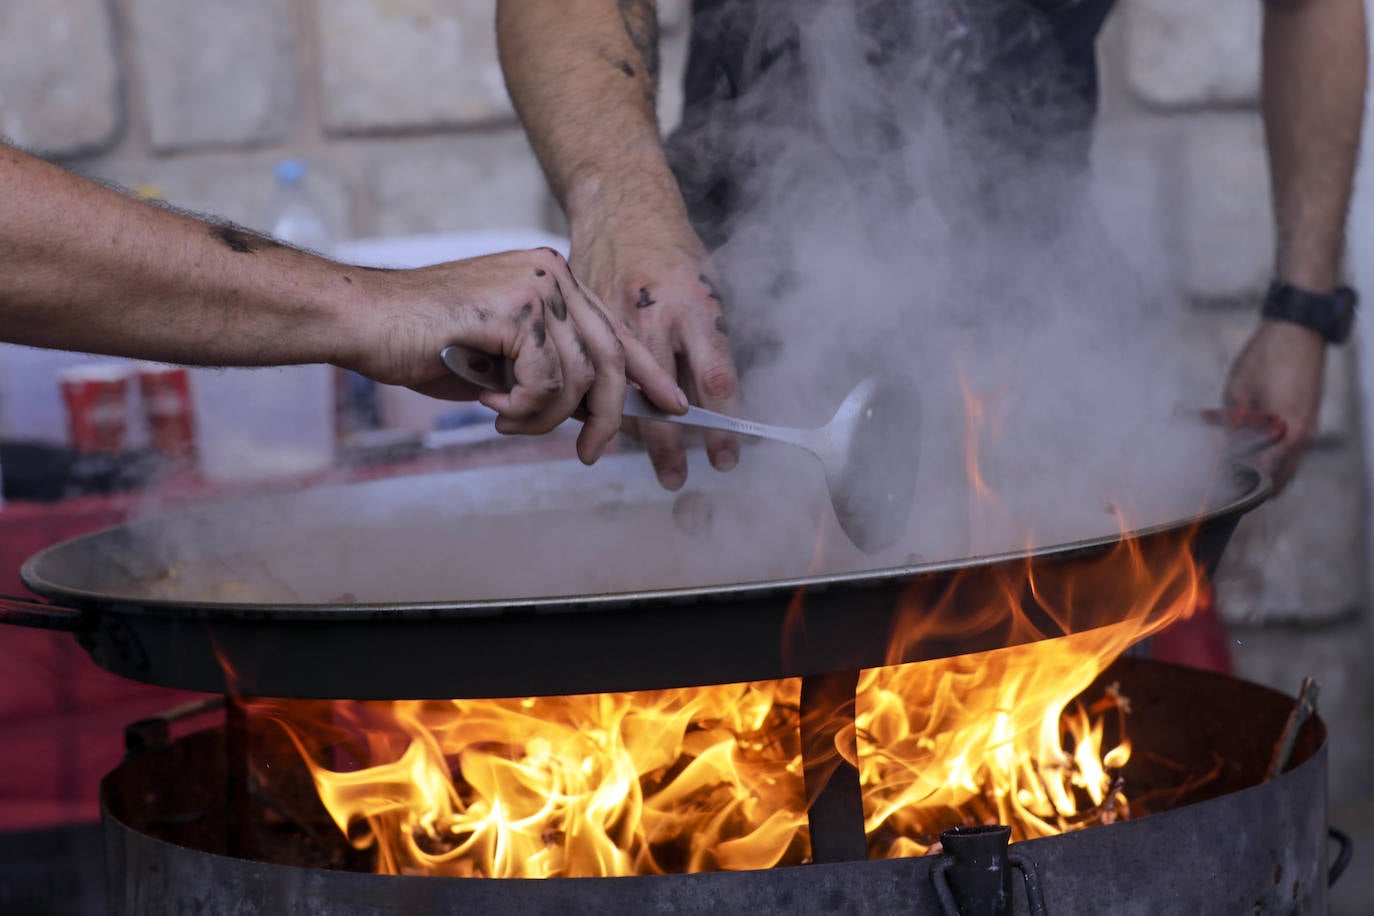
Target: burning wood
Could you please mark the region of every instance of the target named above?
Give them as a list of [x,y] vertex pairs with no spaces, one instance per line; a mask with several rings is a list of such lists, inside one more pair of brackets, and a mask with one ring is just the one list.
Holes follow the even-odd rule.
[[[358,849],[375,848],[378,872],[456,876],[523,877],[621,875],[764,868],[808,861],[809,844],[798,730],[798,680],[669,691],[511,700],[252,704],[253,715],[273,718],[287,729],[336,825]],[[1115,701],[1093,713],[1071,702],[1111,658],[1100,653],[1109,636],[1096,632],[1031,646],[865,672],[859,686],[857,745],[871,858],[924,854],[947,826],[1009,822],[1017,839],[1055,834],[1130,817],[1130,806],[1119,771],[1129,757],[1129,744],[1107,739],[1122,730],[1124,711]]]

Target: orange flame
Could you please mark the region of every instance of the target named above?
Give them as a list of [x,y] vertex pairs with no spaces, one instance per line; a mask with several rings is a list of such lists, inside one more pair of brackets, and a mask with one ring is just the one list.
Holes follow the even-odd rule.
[[[571,697],[381,703],[256,704],[252,711],[281,722],[307,764],[323,802],[339,828],[358,849],[376,845],[378,872],[499,877],[606,876],[762,868],[805,862],[810,855],[799,731],[799,679],[722,686]],[[1131,754],[1123,733],[1129,702],[1113,693],[1089,711],[1074,700],[1126,648],[1193,610],[1201,599],[1202,575],[1191,556],[1192,531],[1140,541],[1125,536],[1103,555],[1064,563],[1022,563],[910,587],[899,609],[886,667],[862,672],[853,729],[836,738],[837,746],[855,738],[871,858],[925,854],[945,827],[1004,822],[1020,840],[1130,817],[1129,801],[1119,773]],[[977,444],[983,409],[967,390],[969,477],[984,507],[997,505],[978,467]],[[922,662],[974,636],[1007,648]],[[361,767],[348,771],[338,750],[340,733],[353,737]],[[789,619],[801,622],[799,595]]]
[[[301,704],[258,704],[253,711],[282,721],[306,761],[327,810],[359,849],[377,843],[379,872],[502,877],[597,876],[767,867],[803,858],[805,813],[796,730],[797,681],[678,690],[546,698],[333,704],[330,727],[302,727]],[[350,773],[330,770],[316,760],[328,750],[309,737],[341,728],[363,735],[372,757],[387,760]]]

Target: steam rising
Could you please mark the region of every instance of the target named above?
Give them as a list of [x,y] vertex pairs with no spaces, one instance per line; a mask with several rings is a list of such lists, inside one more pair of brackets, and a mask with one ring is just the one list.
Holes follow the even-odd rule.
[[[181,582],[164,583],[169,597],[196,597],[213,579],[245,579],[280,600],[444,601],[720,583],[984,555],[1186,519],[1235,495],[1217,484],[1218,437],[1188,418],[1188,408],[1211,405],[1216,393],[1189,385],[1174,354],[1183,316],[1161,245],[1149,246],[1143,201],[1106,171],[1085,178],[1089,109],[1069,80],[1044,76],[1045,55],[1055,53],[1038,15],[1017,4],[979,4],[839,3],[729,0],[705,11],[693,28],[708,36],[725,14],[743,16],[744,70],[716,75],[747,90],[691,112],[669,150],[690,200],[736,203],[731,218],[702,223],[723,276],[749,417],[784,424],[821,425],[856,382],[881,369],[911,375],[922,389],[918,433],[902,463],[916,467],[915,510],[896,546],[867,556],[836,528],[819,466],[806,455],[777,446],[747,446],[738,471],[720,476],[695,459],[686,495],[676,497],[651,488],[648,460],[638,455],[575,474],[488,474],[488,487],[418,477],[405,487],[370,485],[347,519],[330,511],[326,496],[286,510],[264,501],[218,533],[198,525],[188,540],[159,534],[160,560],[191,563]],[[560,493],[520,493],[534,480],[557,481]],[[291,511],[287,530],[273,531],[272,511]],[[958,28],[945,18],[952,9],[967,17]],[[1129,258],[1112,239],[1131,239]]]
[[[1183,311],[1169,283],[1163,251],[1142,249],[1141,202],[1102,173],[1095,186],[1086,175],[1091,110],[1069,75],[1048,65],[1058,52],[1043,18],[1018,4],[778,3],[721,4],[718,15],[755,23],[736,81],[747,87],[738,98],[712,101],[708,118],[688,119],[672,144],[690,201],[724,197],[738,204],[734,216],[705,222],[728,286],[750,410],[765,419],[814,423],[860,379],[880,368],[909,372],[923,388],[916,511],[923,524],[962,529],[969,516],[969,498],[941,499],[966,487],[971,408],[981,413],[978,460],[991,491],[1026,506],[1027,519],[1003,518],[1003,529],[962,545],[973,551],[1026,544],[1030,525],[1048,532],[1087,507],[1167,500],[1175,513],[1198,507],[1209,478],[1213,444],[1178,422],[1179,411],[1215,400],[1180,377],[1175,352]],[[1112,239],[1133,239],[1130,258]]]

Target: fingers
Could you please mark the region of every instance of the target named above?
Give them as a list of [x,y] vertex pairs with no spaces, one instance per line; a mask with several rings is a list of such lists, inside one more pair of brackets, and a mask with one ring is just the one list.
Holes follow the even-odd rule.
[[[597,372],[587,399],[588,421],[584,431],[588,448],[595,448],[597,456],[621,427],[627,379],[636,381],[650,401],[668,413],[684,413],[689,405],[686,395],[623,321],[608,315],[602,302],[568,270],[567,281],[575,287],[577,293],[568,295],[570,312],[575,314]],[[685,478],[685,459],[682,472],[678,477],[678,486]]]
[[666,412],[677,414],[685,413],[690,404],[686,394],[676,383],[671,372],[657,361],[649,349],[636,338],[634,333],[624,321],[609,314],[602,302],[574,275],[574,280],[583,294],[606,318],[619,338],[624,350],[626,376],[629,380],[634,381],[655,405]]
[[[684,485],[687,477],[687,466],[683,428],[673,424],[650,421],[639,421],[637,427],[639,436],[647,452],[659,483],[667,490],[676,491]],[[641,320],[637,339],[649,361],[658,372],[667,373],[675,363],[675,356],[668,338],[668,327]]]
[[621,341],[598,306],[590,300],[565,268],[559,279],[559,294],[564,307],[556,321],[570,336],[568,343],[582,373],[578,383],[586,393],[581,403],[585,411],[583,426],[578,438],[577,449],[580,460],[590,465],[601,455],[618,432],[626,394],[625,363]]
[[[568,396],[563,361],[555,341],[550,338],[547,319],[541,303],[531,300],[523,303],[509,317],[509,327],[495,347],[489,344],[483,349],[498,350],[511,360],[515,383],[509,393],[484,391],[478,400],[499,414],[498,429],[503,432],[541,433],[553,428],[549,423],[556,405],[566,402]],[[561,418],[566,419],[576,404],[575,398]]]
[[1315,436],[1315,420],[1310,419],[1286,418],[1288,429],[1283,439],[1270,451],[1274,454],[1270,465],[1267,469],[1273,478],[1275,495],[1283,491],[1296,474]]
[[[708,321],[697,321],[683,326],[679,332],[691,385],[701,406],[714,411],[730,414],[738,413],[738,378],[730,348],[724,316],[718,312]],[[728,471],[738,464],[740,444],[737,436],[709,430],[704,438],[712,465],[718,470]]]
[[1276,323],[1262,323],[1232,364],[1224,391],[1224,401],[1228,407],[1264,411],[1277,415],[1286,424],[1286,433],[1281,441],[1253,458],[1254,463],[1271,475],[1276,495],[1291,481],[1315,435],[1323,381],[1324,343],[1305,329]]
[[636,339],[626,328],[621,338],[625,353],[626,377],[637,384],[655,405],[666,412],[681,415],[691,406],[687,394],[678,386],[645,346]]

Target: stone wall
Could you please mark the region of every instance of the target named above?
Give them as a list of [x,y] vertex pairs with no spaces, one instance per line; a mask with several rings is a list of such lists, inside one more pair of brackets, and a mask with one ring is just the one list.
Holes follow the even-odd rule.
[[[310,184],[345,234],[358,237],[483,228],[557,226],[557,216],[502,88],[491,25],[494,0],[63,0],[14,0],[0,5],[0,133],[88,174],[128,186],[155,185],[174,203],[262,228],[276,159],[291,156],[310,163]],[[1102,43],[1104,103],[1099,150],[1102,165],[1128,178],[1153,216],[1176,275],[1196,304],[1179,346],[1188,364],[1219,391],[1227,365],[1252,326],[1257,293],[1268,278],[1273,238],[1261,128],[1256,110],[1260,5],[1254,0],[1123,0]],[[1220,587],[1241,673],[1291,692],[1306,673],[1323,681],[1323,710],[1333,729],[1333,793],[1339,797],[1374,791],[1373,673],[1365,566],[1365,488],[1351,352],[1337,349],[1331,362],[1319,440],[1291,490],[1246,520],[1232,545]],[[686,1],[662,2],[665,25],[663,120],[674,123],[681,100],[675,78],[684,58]]]
[[[497,62],[493,24],[495,0],[242,0],[231,4],[194,0],[16,0],[0,5],[0,135],[83,173],[129,187],[152,186],[175,204],[263,229],[277,160],[295,156],[309,163],[309,186],[345,238],[488,228],[552,228],[558,216],[514,117]],[[684,59],[686,0],[663,2],[666,68]],[[665,124],[675,120],[681,93],[671,78],[662,90]]]
[[[1254,326],[1258,298],[1271,273],[1274,234],[1261,120],[1258,111],[1261,4],[1250,0],[1122,0],[1100,47],[1104,98],[1098,150],[1101,168],[1130,175],[1148,189],[1163,249],[1193,305],[1179,343],[1189,371],[1220,393],[1229,364]],[[1369,608],[1366,474],[1360,435],[1361,411],[1352,348],[1330,348],[1325,396],[1316,443],[1289,489],[1242,521],[1219,574],[1219,606],[1231,630],[1233,654],[1240,674],[1294,694],[1303,675],[1315,676],[1322,685],[1321,710],[1332,732],[1332,795],[1337,801],[1374,792],[1374,729],[1374,672]]]

